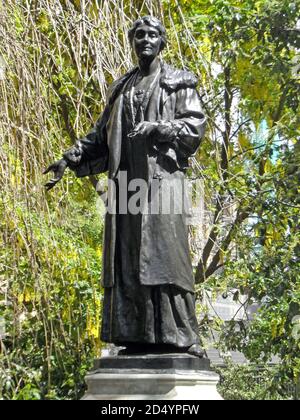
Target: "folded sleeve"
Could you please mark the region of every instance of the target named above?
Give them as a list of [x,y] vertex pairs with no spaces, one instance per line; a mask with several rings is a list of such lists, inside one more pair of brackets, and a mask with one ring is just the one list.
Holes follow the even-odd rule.
[[77,177],[81,177],[98,174],[106,171],[108,167],[108,152],[107,139],[106,126],[109,116],[109,107],[107,106],[95,125],[86,136],[76,141],[75,145],[62,154],[63,156],[68,163],[68,165],[75,173]]
[[[178,161],[185,162],[183,166],[187,166],[187,159],[195,154],[199,146],[204,135],[206,124],[206,119],[202,110],[199,94],[195,88],[182,88],[176,92],[175,119],[167,121],[165,120],[158,121],[157,131],[159,143],[162,143],[159,147],[162,153],[165,149],[165,153],[174,159],[175,153]],[[170,152],[169,148],[173,149]]]

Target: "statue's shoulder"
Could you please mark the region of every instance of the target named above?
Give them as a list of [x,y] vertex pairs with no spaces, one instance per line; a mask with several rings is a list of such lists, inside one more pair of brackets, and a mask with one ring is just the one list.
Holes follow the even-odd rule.
[[184,88],[195,88],[198,82],[197,77],[191,72],[187,70],[179,69],[173,67],[173,66],[163,63],[162,66],[162,73],[160,82],[161,86],[169,90],[174,91]]

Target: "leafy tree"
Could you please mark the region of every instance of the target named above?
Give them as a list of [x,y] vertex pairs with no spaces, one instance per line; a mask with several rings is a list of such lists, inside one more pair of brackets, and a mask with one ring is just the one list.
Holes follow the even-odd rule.
[[255,365],[240,365],[240,366],[230,363],[224,367],[215,369],[220,376],[220,382],[218,386],[219,392],[225,400],[276,400],[291,399],[293,396],[293,386],[287,387],[284,395],[281,395],[273,385],[273,379],[276,374],[276,369],[273,367],[261,368]]
[[250,360],[267,362],[274,353],[283,361],[273,383],[284,385],[289,378],[299,383],[299,336],[298,331],[300,294],[299,275],[299,188],[299,68],[297,64],[300,41],[299,32],[299,2],[277,1],[220,1],[173,2],[170,7],[180,34],[179,40],[186,62],[191,60],[195,71],[202,75],[203,104],[209,119],[209,128],[207,137],[198,155],[194,170],[204,179],[208,211],[210,215],[210,225],[196,272],[196,280],[202,285],[199,290],[213,289],[213,291],[238,288],[234,298],[238,301],[239,293],[249,295],[244,307],[254,302],[260,303],[260,309],[253,322],[240,323],[238,333],[236,320],[232,320],[224,331],[222,345],[243,351]]

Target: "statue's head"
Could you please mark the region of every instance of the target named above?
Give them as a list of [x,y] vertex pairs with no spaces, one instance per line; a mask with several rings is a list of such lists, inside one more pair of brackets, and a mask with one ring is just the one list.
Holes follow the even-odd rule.
[[128,34],[130,42],[135,52],[139,58],[157,56],[165,47],[167,42],[166,37],[166,32],[165,28],[162,24],[157,18],[149,16],[145,16],[135,21],[132,27],[129,31]]

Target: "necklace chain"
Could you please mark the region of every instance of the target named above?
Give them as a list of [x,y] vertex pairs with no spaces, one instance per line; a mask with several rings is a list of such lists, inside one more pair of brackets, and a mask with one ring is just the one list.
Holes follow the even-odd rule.
[[136,123],[136,116],[138,112],[138,109],[136,113],[135,114],[134,107],[134,94],[139,95],[139,94],[143,94],[143,95],[140,101],[139,108],[141,111],[142,116],[142,120],[144,120],[144,112],[143,105],[145,101],[146,97],[148,99],[150,98],[150,94],[153,88],[160,73],[160,68],[156,73],[153,80],[150,85],[149,89],[147,90],[135,90],[135,86],[133,85],[137,82],[138,73],[137,73],[132,87],[130,91],[130,103],[133,122],[133,127],[135,127]]

